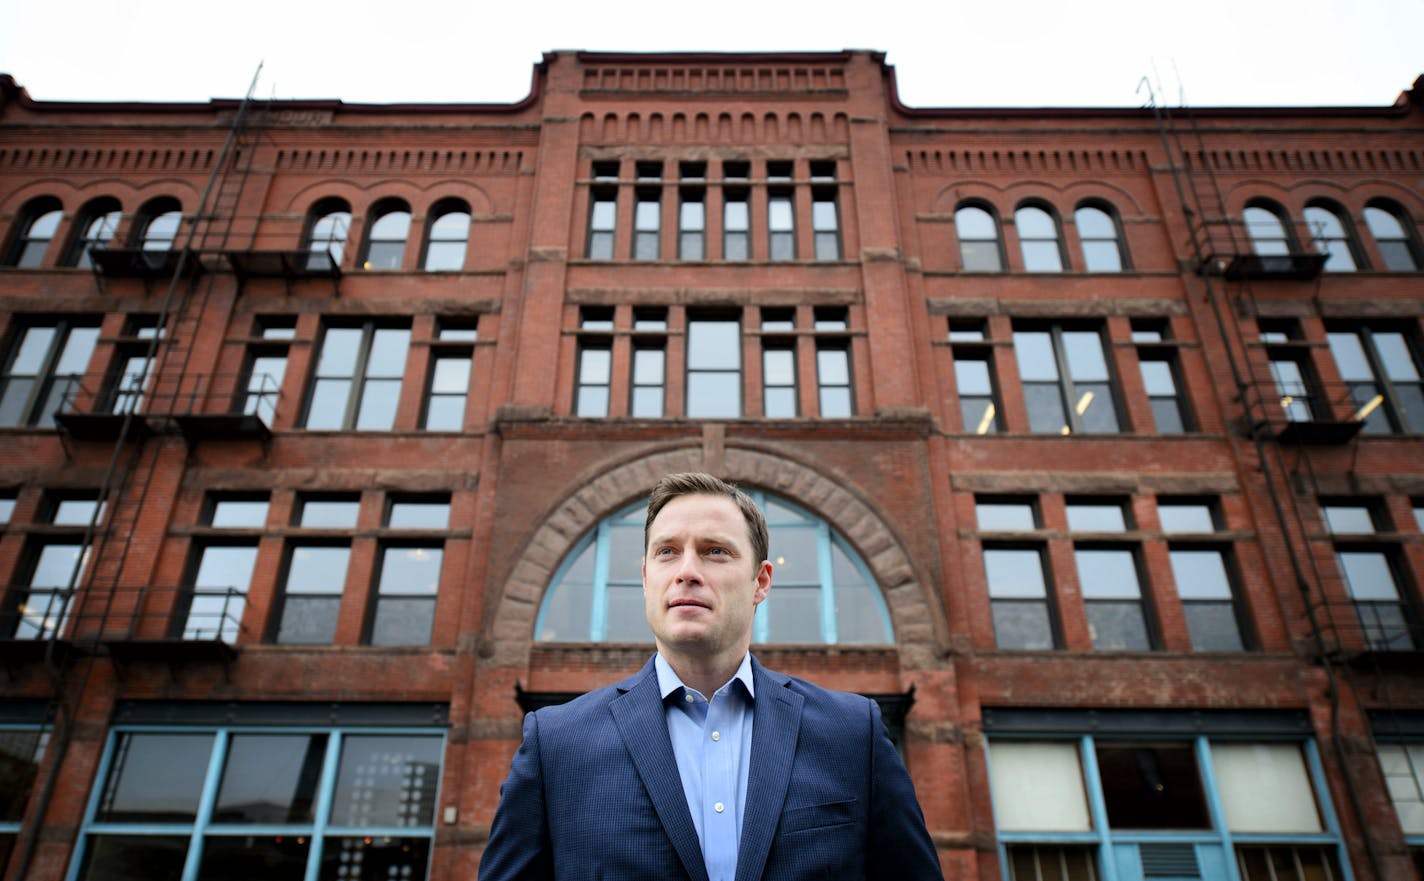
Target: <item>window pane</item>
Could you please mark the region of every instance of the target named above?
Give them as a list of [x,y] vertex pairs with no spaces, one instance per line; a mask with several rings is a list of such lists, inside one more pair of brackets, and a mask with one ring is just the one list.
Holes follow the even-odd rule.
[[1350,593],[1357,600],[1398,600],[1399,594],[1392,570],[1384,553],[1372,551],[1338,551],[1337,557],[1345,574]]
[[355,837],[341,838],[332,836],[325,839],[318,877],[319,881],[355,881],[359,879],[381,879],[385,881],[417,881],[426,877],[430,843],[428,838]]
[[401,379],[392,380],[369,380],[365,383],[355,426],[356,430],[389,430],[393,427],[400,395]]
[[1012,531],[1033,530],[1037,528],[1033,504],[1028,503],[1006,502],[1001,503],[991,502],[977,502],[976,507],[976,517],[980,530],[1008,530]]
[[248,734],[238,733],[230,738],[222,779],[212,820],[218,823],[309,823],[313,821],[315,799],[327,743],[326,734]]
[[383,550],[379,590],[381,596],[396,595],[411,595],[434,596],[438,590],[443,550],[439,547],[391,547]]
[[1096,747],[1100,779],[1110,827],[1117,829],[1207,829],[1210,825],[1194,754],[1190,743],[1126,744],[1099,740]]
[[1374,520],[1370,507],[1357,505],[1325,505],[1322,510],[1327,527],[1333,534],[1371,534],[1375,532]]
[[822,643],[820,600],[820,590],[816,587],[779,586],[767,596],[763,604],[769,624],[768,641],[787,643]]
[[1194,651],[1240,651],[1245,648],[1233,604],[1229,601],[1188,601],[1183,603],[1183,612]]
[[101,834],[88,836],[83,868],[79,876],[82,881],[156,881],[160,879],[178,879],[182,877],[190,840],[190,836],[120,835]]
[[[203,851],[198,874],[201,881],[251,881],[256,878],[265,881],[302,881],[305,877],[310,839],[306,836],[282,835],[261,835],[257,836],[205,836],[203,843]],[[167,876],[155,875],[155,879]]]
[[561,579],[550,588],[541,610],[540,627],[537,638],[542,641],[580,641],[590,639],[592,589],[597,543],[590,543],[580,553],[564,573]]
[[1059,375],[1050,333],[1038,331],[1017,331],[1013,333],[1014,348],[1021,378],[1026,382],[1037,381],[1058,381]]
[[996,646],[1001,649],[1012,650],[1047,650],[1055,648],[1052,625],[1047,604],[1043,601],[1016,601],[995,599],[992,604],[992,614]]
[[124,733],[119,735],[108,777],[95,817],[102,822],[156,823],[164,822],[190,823],[195,820],[201,791],[204,784],[214,738],[211,734]]
[[1184,533],[1204,533],[1214,531],[1215,525],[1210,506],[1205,504],[1185,503],[1167,503],[1159,502],[1158,507],[1159,521],[1163,532]]
[[996,599],[1009,598],[1044,598],[1046,594],[1042,561],[1039,551],[1027,549],[984,549],[984,560],[990,596]]
[[1071,503],[1066,506],[1067,522],[1069,529],[1078,532],[1122,532],[1127,530],[1125,511],[1123,504],[1093,504]]
[[350,549],[346,547],[302,546],[293,549],[285,588],[290,592],[339,594],[343,590]]
[[664,353],[662,349],[640,348],[634,350],[633,381],[635,385],[661,385],[664,374]]
[[774,577],[777,590],[784,585],[819,585],[819,568],[817,532],[816,527],[778,526],[771,530],[769,551],[774,568]]
[[1183,599],[1228,600],[1232,597],[1230,581],[1221,552],[1216,550],[1198,550],[1174,549],[1168,552],[1178,593]]
[[648,643],[653,639],[646,620],[641,587],[626,585],[609,585],[607,597],[608,601],[605,639],[611,641]]
[[387,523],[388,528],[413,529],[444,529],[448,527],[449,511],[449,503],[444,501],[417,502],[413,501],[394,501],[390,507]]
[[331,814],[332,824],[353,827],[417,827],[433,825],[442,745],[440,737],[351,735],[344,738]]
[[848,385],[850,381],[849,369],[849,353],[843,349],[817,349],[817,365],[819,382],[823,385]]
[[1060,386],[1056,382],[1052,384],[1044,383],[1025,383],[1023,389],[1025,403],[1028,413],[1031,431],[1037,433],[1067,433],[1068,426],[1066,413],[1063,403]]
[[436,605],[433,597],[411,598],[395,598],[383,596],[378,600],[369,642],[372,646],[415,646],[428,645],[431,641]]
[[1027,743],[993,740],[989,749],[991,792],[998,829],[1006,831],[1063,832],[1084,832],[1092,829],[1077,742]]
[[299,525],[305,528],[330,528],[339,529],[352,528],[356,525],[359,512],[359,501],[355,499],[305,499],[300,503]]
[[767,387],[764,392],[764,415],[769,418],[794,418],[797,414],[797,399],[795,387]]
[[1094,651],[1146,651],[1152,648],[1141,603],[1137,601],[1124,602],[1120,601],[1090,600],[1084,604]]
[[325,335],[317,370],[318,376],[353,376],[364,331],[357,328],[329,328]]
[[306,428],[315,430],[338,429],[343,427],[352,384],[350,380],[320,379],[315,383],[306,423]]
[[269,503],[265,500],[246,500],[222,499],[214,502],[209,524],[214,527],[237,528],[259,528],[265,525]]
[[327,645],[332,643],[335,634],[339,609],[339,598],[299,596],[288,596],[283,603],[281,621],[275,641],[280,644],[297,645]]
[[1229,830],[1240,833],[1316,833],[1323,830],[1301,748],[1297,744],[1235,743],[1212,743],[1211,752],[1217,786]]
[[442,357],[434,360],[431,381],[431,391],[435,394],[465,394],[468,390],[470,373],[471,359],[466,357]]

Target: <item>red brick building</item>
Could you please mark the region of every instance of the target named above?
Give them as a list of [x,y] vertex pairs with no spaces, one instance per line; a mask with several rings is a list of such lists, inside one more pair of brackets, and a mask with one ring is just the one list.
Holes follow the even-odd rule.
[[524,712],[633,672],[650,652],[638,590],[639,501],[658,474],[697,467],[738,480],[768,506],[777,582],[756,624],[757,653],[772,667],[879,699],[904,754],[949,879],[1406,879],[1424,851],[1424,446],[1424,81],[1389,106],[1362,108],[963,110],[904,107],[882,55],[860,52],[779,55],[546,55],[527,100],[508,106],[216,100],[201,105],[34,102],[11,78],[0,79],[0,669],[0,829],[7,879],[472,878]]

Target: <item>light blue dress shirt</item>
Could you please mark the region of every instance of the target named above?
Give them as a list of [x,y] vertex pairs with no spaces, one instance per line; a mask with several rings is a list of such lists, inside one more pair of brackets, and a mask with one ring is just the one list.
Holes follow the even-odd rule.
[[668,730],[686,801],[694,824],[710,881],[731,881],[735,877],[741,823],[745,808],[754,713],[754,688],[749,654],[745,655],[735,675],[708,699],[683,683],[665,659],[657,653],[655,666],[663,701]]

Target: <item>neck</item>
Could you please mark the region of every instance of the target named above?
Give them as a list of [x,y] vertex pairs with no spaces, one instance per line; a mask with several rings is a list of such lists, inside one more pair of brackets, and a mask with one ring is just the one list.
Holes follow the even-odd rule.
[[735,675],[746,653],[745,647],[738,650],[735,654],[713,658],[687,655],[659,646],[659,651],[684,684],[696,690],[708,699]]

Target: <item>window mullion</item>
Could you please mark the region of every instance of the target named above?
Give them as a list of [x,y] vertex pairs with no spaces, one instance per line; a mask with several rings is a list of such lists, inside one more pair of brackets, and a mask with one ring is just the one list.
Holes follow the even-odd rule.
[[1207,803],[1211,823],[1219,838],[1223,852],[1223,862],[1227,867],[1227,874],[1224,881],[1240,881],[1238,863],[1235,857],[1235,848],[1224,808],[1217,785],[1211,750],[1210,742],[1206,736],[1196,736],[1193,741],[1194,753]]
[[362,336],[355,363],[352,368],[351,383],[343,425],[348,430],[354,429],[357,425],[369,364],[370,353],[374,343],[374,325],[368,322],[361,327]]
[[597,531],[594,566],[594,578],[592,590],[592,607],[590,621],[590,641],[601,642],[606,638],[609,566],[611,541],[609,523],[605,521],[599,524]]
[[196,815],[182,877],[183,881],[197,881],[202,855],[205,831],[211,820],[219,786],[228,745],[229,733],[227,729],[217,729],[214,736],[203,788]]
[[328,739],[327,749],[319,782],[313,820],[313,826],[304,881],[319,881],[322,854],[324,847],[325,830],[330,820],[343,744],[343,731],[332,730]]
[[1054,359],[1058,374],[1059,393],[1063,401],[1065,417],[1071,434],[1082,433],[1082,424],[1076,409],[1077,398],[1076,391],[1066,354],[1066,349],[1062,335],[1063,327],[1056,324],[1051,329],[1051,336]]
[[833,565],[829,525],[824,519],[818,519],[817,528],[817,552],[820,589],[819,593],[822,639],[827,644],[835,644],[838,640],[838,631],[832,570]]
[[1092,735],[1084,735],[1079,738],[1079,751],[1092,826],[1097,836],[1098,863],[1101,870],[1102,881],[1119,881],[1115,857],[1110,836],[1105,799],[1102,788]]

